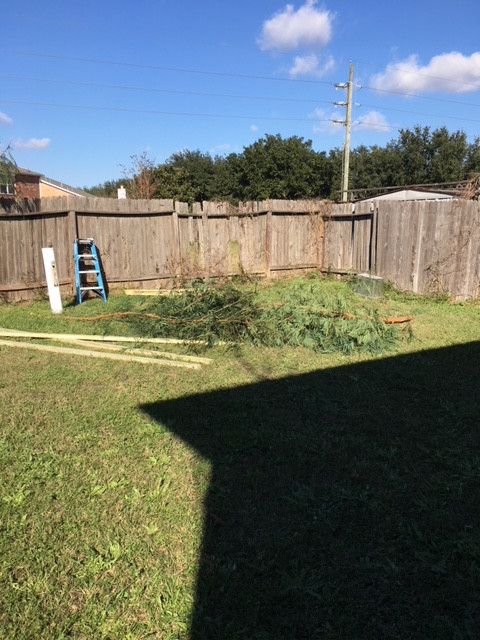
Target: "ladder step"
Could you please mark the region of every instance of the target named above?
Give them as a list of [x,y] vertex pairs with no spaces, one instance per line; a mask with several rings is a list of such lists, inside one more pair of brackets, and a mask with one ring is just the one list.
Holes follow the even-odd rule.
[[101,272],[97,269],[92,269],[90,270],[79,270],[78,273],[81,274],[86,274],[91,273],[93,274]]
[[97,286],[91,286],[87,287],[80,287],[81,292],[82,291],[91,290],[103,290],[103,287]]

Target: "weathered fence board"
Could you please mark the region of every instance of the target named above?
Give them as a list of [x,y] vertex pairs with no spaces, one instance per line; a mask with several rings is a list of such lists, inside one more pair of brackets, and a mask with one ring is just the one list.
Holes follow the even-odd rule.
[[266,273],[267,266],[266,261],[267,227],[267,213],[262,214],[239,216],[238,221],[238,241],[239,265],[241,273],[250,274],[255,274]]
[[480,203],[459,200],[410,202],[381,201],[357,203],[353,212],[351,203],[335,205],[321,201],[278,201],[241,203],[238,207],[218,202],[195,204],[190,212],[187,205],[169,200],[124,200],[69,197],[6,203],[0,210],[0,295],[7,299],[18,300],[31,298],[46,286],[40,248],[51,246],[55,249],[58,275],[64,292],[74,291],[72,249],[74,237],[93,237],[99,249],[106,280],[111,287],[126,285],[150,288],[169,284],[176,279],[247,274],[275,275],[294,270],[317,269],[336,273],[369,272],[379,275],[401,289],[421,293],[447,291],[458,300],[480,295]]

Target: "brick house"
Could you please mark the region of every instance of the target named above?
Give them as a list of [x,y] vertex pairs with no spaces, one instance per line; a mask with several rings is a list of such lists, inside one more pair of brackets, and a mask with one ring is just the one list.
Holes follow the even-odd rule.
[[37,198],[73,195],[79,197],[88,197],[90,194],[82,190],[74,188],[61,182],[47,178],[42,174],[19,167],[15,167],[14,181],[6,175],[2,175],[0,182],[0,197],[14,196],[22,198],[36,199]]

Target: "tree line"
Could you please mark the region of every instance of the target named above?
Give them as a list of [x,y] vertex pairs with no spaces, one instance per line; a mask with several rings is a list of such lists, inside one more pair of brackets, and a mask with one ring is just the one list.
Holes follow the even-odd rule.
[[[131,167],[122,169],[122,177],[84,190],[96,196],[117,197],[117,188],[124,186],[130,198],[166,198],[190,203],[207,200],[244,201],[270,199],[326,198],[338,200],[340,196],[343,156],[343,149],[335,148],[328,152],[313,150],[312,141],[296,136],[283,138],[279,135],[266,135],[238,153],[232,153],[226,156],[216,156],[196,150],[185,150],[174,153],[164,164],[156,165],[145,153],[131,157]],[[480,135],[469,145],[465,132],[459,131],[451,133],[444,126],[434,130],[416,125],[413,129],[401,129],[397,138],[389,142],[384,147],[360,145],[350,152],[349,190],[381,190],[387,187],[451,182],[467,180],[480,171]]]

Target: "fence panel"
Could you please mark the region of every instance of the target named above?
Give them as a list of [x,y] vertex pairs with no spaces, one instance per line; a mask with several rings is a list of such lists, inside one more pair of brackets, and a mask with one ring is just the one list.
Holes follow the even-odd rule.
[[346,272],[353,269],[353,242],[352,227],[353,215],[351,211],[351,205],[337,205],[333,210],[331,214],[324,216],[324,236],[323,259],[323,267],[334,272]]
[[421,294],[447,292],[456,300],[479,296],[480,276],[479,252],[480,242],[480,207],[478,202],[467,202],[460,200],[450,200],[445,202],[428,201],[414,202],[401,202],[387,201],[378,203],[378,232],[376,236],[377,250],[377,273],[400,289]]
[[77,220],[79,237],[94,238],[100,254],[107,281],[114,283],[139,281],[170,277],[176,260],[176,247],[173,215],[169,214],[149,214],[143,215],[105,214],[78,213]]
[[39,288],[46,285],[44,269],[41,251],[42,247],[54,247],[58,276],[61,284],[70,284],[73,271],[71,252],[65,242],[69,237],[69,223],[68,212],[59,212],[54,214],[0,217],[0,290],[5,292],[26,291]]

